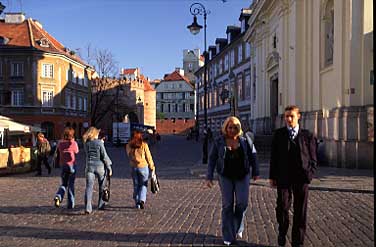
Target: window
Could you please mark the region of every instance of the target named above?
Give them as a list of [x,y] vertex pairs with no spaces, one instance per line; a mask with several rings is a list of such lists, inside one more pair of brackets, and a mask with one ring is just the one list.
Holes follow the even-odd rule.
[[77,96],[73,95],[71,97],[71,107],[72,109],[76,109],[76,97]]
[[24,64],[21,62],[15,62],[11,63],[11,76],[14,77],[20,77],[24,76]]
[[51,64],[42,64],[42,77],[47,78],[53,78],[53,65]]
[[238,94],[238,98],[239,102],[241,99],[242,101],[244,97],[243,96],[243,78],[242,74],[239,74],[237,77],[237,82]]
[[14,106],[20,106],[24,105],[24,94],[23,90],[12,90],[11,93],[11,105]]
[[240,44],[238,48],[238,64],[239,62],[240,64],[243,59],[243,53],[242,44]]
[[87,105],[88,101],[87,102],[87,97],[84,97],[83,100],[83,109],[86,113],[87,109]]
[[245,43],[245,58],[249,58],[251,54],[251,44],[249,43]]
[[82,111],[83,109],[83,101],[82,97],[78,97],[78,110]]
[[219,64],[219,74],[222,74],[223,64],[223,59],[220,59]]
[[86,73],[84,76],[84,80],[83,85],[87,87],[88,85],[88,79]]
[[192,72],[193,70],[193,64],[191,63],[188,64],[189,72]]
[[71,75],[72,73],[71,81],[73,82],[77,81],[75,80],[76,74],[76,72],[72,70]]
[[66,100],[65,98],[66,104],[66,108],[69,108],[67,109],[71,108],[71,97],[70,93],[67,92],[66,95]]
[[245,89],[244,87],[245,93],[245,97],[246,99],[250,98],[251,94],[251,80],[249,70],[247,73],[246,71],[245,78]]
[[230,52],[230,67],[233,67],[235,64],[235,52],[236,51],[232,50]]
[[2,66],[3,68],[3,64],[1,61],[0,64],[0,79],[4,78],[3,77],[3,69]]
[[246,24],[245,19],[242,19],[241,24],[241,33],[245,32],[245,28]]
[[53,107],[53,91],[51,90],[43,90],[42,93],[42,107]]
[[229,67],[229,58],[228,54],[226,54],[224,60],[224,71],[228,71]]

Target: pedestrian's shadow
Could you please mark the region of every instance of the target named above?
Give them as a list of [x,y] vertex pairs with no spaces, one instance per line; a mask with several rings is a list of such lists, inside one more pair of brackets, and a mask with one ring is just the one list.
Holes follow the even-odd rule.
[[0,207],[0,214],[8,214],[19,215],[24,214],[51,215],[63,215],[76,216],[83,215],[84,213],[84,208],[79,206],[78,206],[73,209],[68,209],[64,207],[58,208],[56,208],[52,206],[41,206],[35,207],[37,206],[30,207],[9,206],[5,207]]
[[[215,236],[196,233],[186,233],[168,232],[123,234],[108,232],[81,231],[66,229],[40,228],[25,226],[0,226],[0,237],[4,236],[16,238],[28,238],[48,240],[91,241],[105,241],[116,242],[122,246],[131,246],[168,245],[176,246],[182,244],[182,245],[209,246],[223,246],[222,238]],[[260,245],[243,241],[233,244],[236,246],[267,247],[266,245]]]

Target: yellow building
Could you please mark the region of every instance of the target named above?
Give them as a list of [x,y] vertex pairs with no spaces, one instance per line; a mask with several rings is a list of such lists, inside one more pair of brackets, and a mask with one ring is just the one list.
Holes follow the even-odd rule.
[[369,0],[358,0],[354,1],[336,0],[256,0],[251,6],[252,12],[245,38],[251,45],[252,93],[256,99],[251,110],[251,120],[254,131],[260,134],[270,134],[272,130],[283,125],[284,106],[294,104],[300,106],[303,112],[301,124],[315,133],[324,142],[319,145],[322,162],[339,167],[373,168],[373,73],[373,2]]
[[47,139],[59,139],[65,126],[72,126],[76,131],[76,135],[79,139],[84,129],[90,125],[90,90],[91,80],[95,71],[71,51],[48,33],[39,22],[30,18],[26,19],[22,13],[7,13],[4,19],[0,21],[0,110],[2,115],[6,115],[18,121],[40,127],[46,132]]

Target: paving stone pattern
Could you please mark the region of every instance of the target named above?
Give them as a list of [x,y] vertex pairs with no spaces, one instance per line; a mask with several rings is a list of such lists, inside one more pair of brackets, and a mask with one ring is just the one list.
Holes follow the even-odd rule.
[[[183,137],[173,136],[162,136],[162,142],[151,148],[155,161],[161,185],[161,191],[157,194],[148,194],[145,210],[135,210],[132,198],[132,185],[128,163],[123,148],[108,147],[108,152],[114,163],[114,176],[112,180],[112,191],[110,205],[103,212],[95,209],[92,215],[83,215],[85,181],[82,162],[83,156],[79,155],[79,171],[76,183],[76,195],[77,207],[73,210],[67,210],[65,200],[60,208],[53,207],[53,197],[60,182],[59,170],[55,169],[52,175],[47,176],[45,170],[43,177],[33,177],[34,173],[14,175],[0,178],[1,197],[0,214],[0,246],[88,246],[92,247],[119,246],[222,246],[220,221],[221,209],[220,203],[221,199],[218,184],[212,189],[203,187],[202,178],[189,172],[201,157],[201,145],[193,141],[186,141]],[[307,232],[306,246],[374,246],[374,195],[370,193],[355,193],[344,191],[326,191],[314,190],[310,192],[309,211],[309,222]],[[236,244],[240,246],[276,246],[277,238],[275,210],[276,191],[266,186],[257,186],[251,184],[250,202],[243,239]],[[94,200],[97,200],[98,192],[95,186]],[[287,246],[291,246],[289,240]]]

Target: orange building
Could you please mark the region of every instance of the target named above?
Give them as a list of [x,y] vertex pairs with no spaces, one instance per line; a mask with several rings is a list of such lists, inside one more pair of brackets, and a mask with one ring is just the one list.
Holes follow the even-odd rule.
[[90,125],[90,88],[92,77],[95,73],[94,69],[88,65],[66,47],[48,33],[39,22],[30,18],[26,19],[22,13],[5,13],[5,19],[0,20],[0,113],[10,117],[17,121],[43,128],[48,139],[59,139],[65,126],[72,126],[76,131],[76,135],[79,139],[85,128]]

